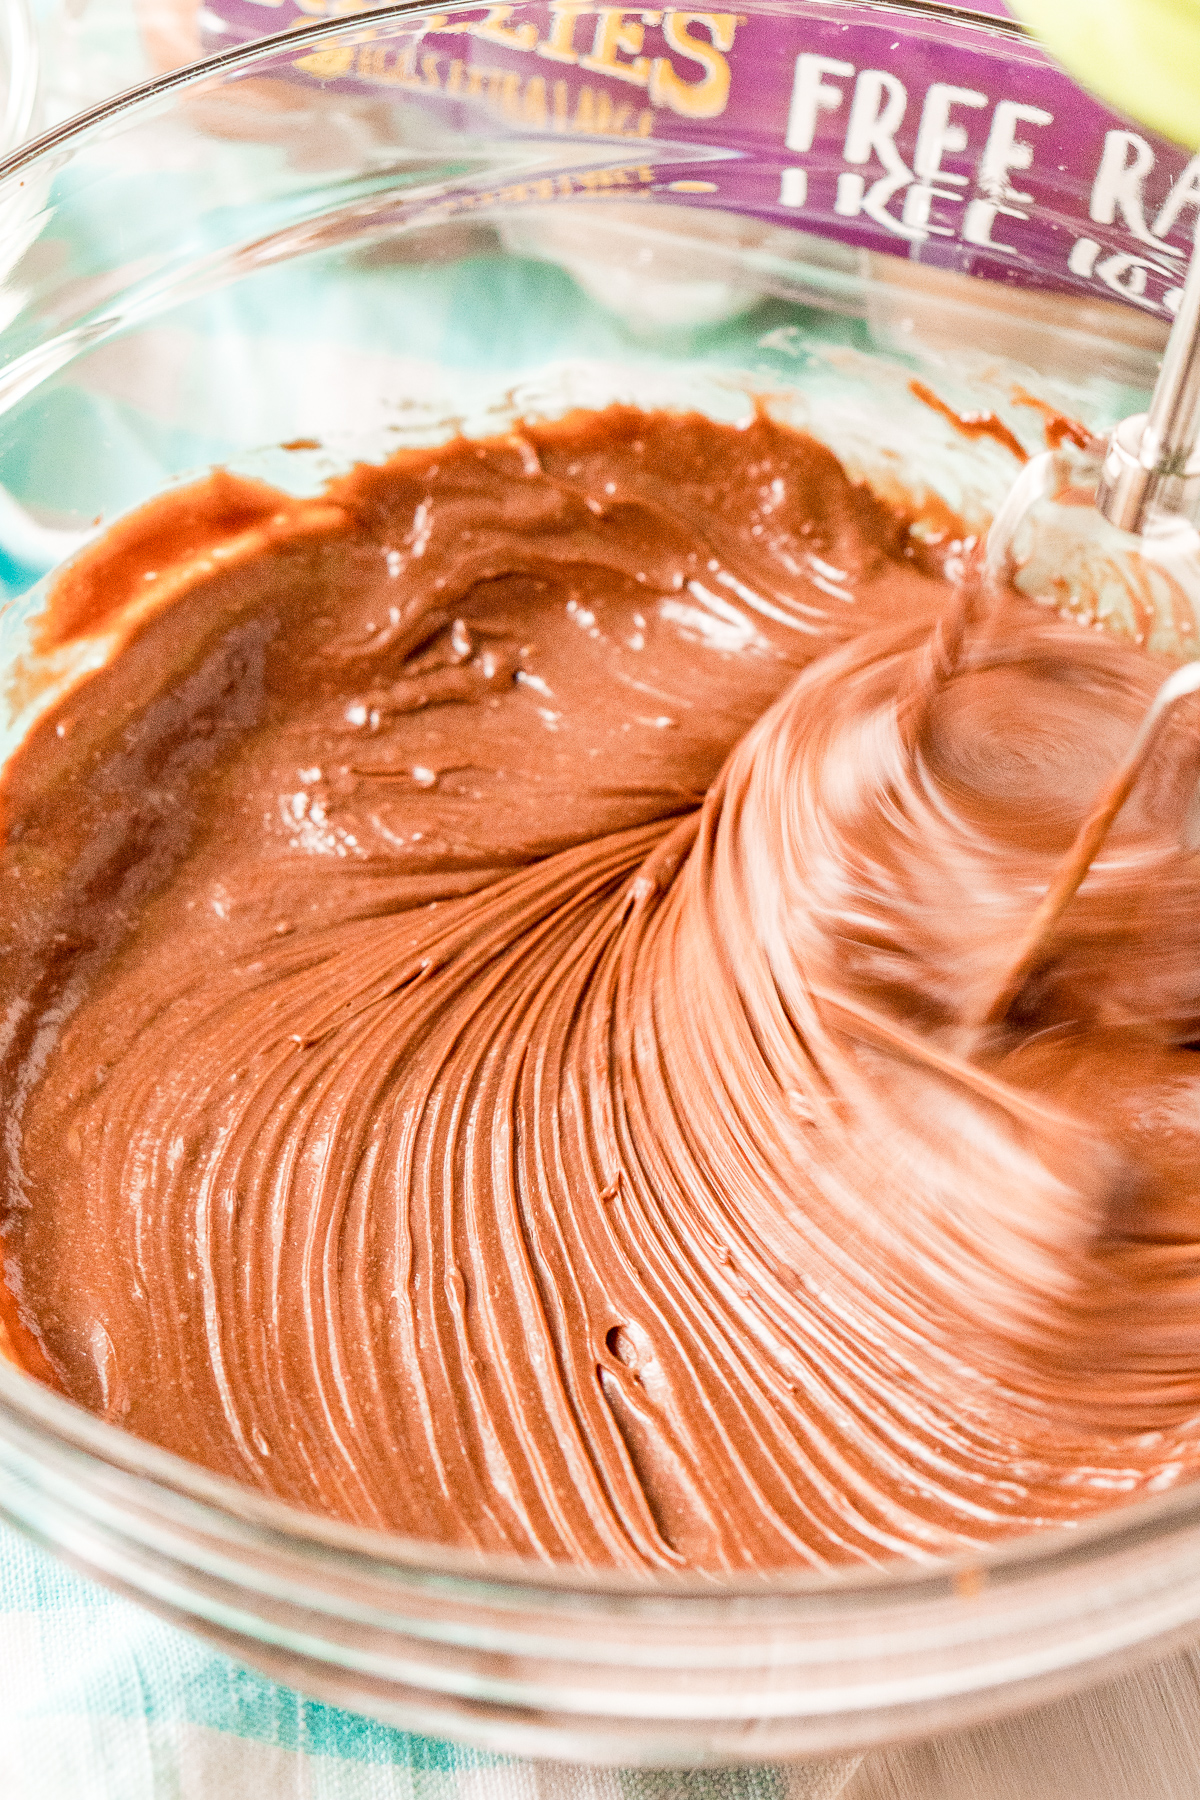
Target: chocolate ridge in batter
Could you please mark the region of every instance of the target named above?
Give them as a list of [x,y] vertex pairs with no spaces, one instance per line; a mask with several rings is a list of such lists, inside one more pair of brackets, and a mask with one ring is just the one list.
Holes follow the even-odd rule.
[[812,440],[759,416],[744,427],[618,408],[357,469],[309,503],[221,474],[135,514],[62,578],[41,631],[43,649],[104,629],[121,649],[41,720],[3,776],[3,1250],[18,1356],[87,1407],[185,1456],[305,1507],[427,1539],[580,1564],[721,1571],[926,1557],[1040,1525],[1069,1522],[1194,1473],[1199,1382],[1194,1314],[1200,1013],[1200,876],[1190,834],[1198,769],[1194,714],[1172,727],[1004,1028],[968,1053],[961,1034],[1165,672],[1142,653],[1012,601],[1001,615],[969,605],[905,527]]

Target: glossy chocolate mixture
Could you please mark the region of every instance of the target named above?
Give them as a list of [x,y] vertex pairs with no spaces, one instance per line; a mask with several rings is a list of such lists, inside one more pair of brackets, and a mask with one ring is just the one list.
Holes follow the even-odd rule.
[[1165,671],[1139,651],[1013,602],[984,609],[815,443],[759,417],[745,429],[620,409],[482,445],[460,442],[354,473],[308,503],[221,475],[134,515],[61,581],[42,635],[44,651],[106,628],[124,647],[44,718],[6,772],[0,891],[4,1250],[11,1339],[27,1365],[129,1430],[303,1507],[444,1542],[622,1568],[748,1569],[921,1556],[1084,1515],[1188,1477],[1200,1459],[1200,1215],[1200,864],[1195,853],[1198,716],[1183,709],[1002,1027],[971,1026],[1095,793],[1125,750]]

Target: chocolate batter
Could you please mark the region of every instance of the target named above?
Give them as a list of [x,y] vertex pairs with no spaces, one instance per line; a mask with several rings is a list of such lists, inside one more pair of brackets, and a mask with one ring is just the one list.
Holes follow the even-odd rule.
[[4,1249],[11,1336],[28,1367],[127,1429],[293,1503],[415,1537],[582,1564],[719,1571],[921,1557],[1089,1513],[1189,1477],[1200,1460],[1200,1208],[1200,864],[1194,851],[1197,715],[1178,717],[1005,1022],[980,1036],[968,1026],[1166,671],[1139,651],[1013,602],[998,613],[970,601],[905,528],[812,441],[759,417],[747,429],[620,409],[359,469],[308,503],[220,474],[125,521],[61,580],[42,630],[45,650],[108,629],[121,649],[44,718],[4,774],[0,900]]

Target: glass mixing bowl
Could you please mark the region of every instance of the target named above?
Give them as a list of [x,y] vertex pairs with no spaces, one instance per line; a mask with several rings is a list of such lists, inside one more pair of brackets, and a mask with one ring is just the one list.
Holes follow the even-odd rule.
[[[1151,379],[1166,319],[1082,296],[1008,287],[793,230],[775,219],[721,205],[720,170],[732,154],[715,129],[672,139],[655,120],[603,133],[525,131],[503,124],[504,76],[492,73],[440,111],[419,90],[424,55],[444,83],[452,57],[425,40],[458,28],[460,69],[490,30],[492,60],[529,49],[527,31],[563,30],[563,10],[505,8],[430,15],[396,6],[353,22],[323,21],[219,56],[114,100],[0,164],[0,565],[11,596],[0,615],[0,658],[9,674],[23,660],[48,573],[109,518],[218,460],[308,492],[353,458],[617,398],[746,418],[756,398],[825,439],[855,473],[912,504],[915,531],[981,530],[1017,465],[993,437],[968,438],[911,391],[917,377],[953,409],[994,412],[1035,449],[1043,418],[1028,396],[1101,427],[1136,407]],[[682,1765],[805,1757],[938,1730],[1049,1698],[1200,1628],[1200,1492],[1180,1490],[1078,1530],[1027,1538],[959,1561],[802,1577],[638,1579],[493,1560],[338,1526],[209,1475],[66,1402],[0,1356],[0,1514],[83,1569],[283,1681],[395,1723],[512,1752],[623,1764]],[[42,701],[104,656],[99,640],[43,674]],[[672,29],[717,44],[734,15],[677,14]],[[626,63],[664,14],[616,15]],[[10,679],[4,726],[10,748],[29,723]],[[365,46],[381,79],[363,86],[345,77]],[[998,36],[994,53],[1012,62],[1014,39]],[[610,13],[584,10],[601,33]]]

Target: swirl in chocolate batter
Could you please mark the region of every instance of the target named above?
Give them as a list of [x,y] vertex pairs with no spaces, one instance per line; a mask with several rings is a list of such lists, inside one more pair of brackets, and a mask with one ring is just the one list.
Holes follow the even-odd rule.
[[7,769],[3,791],[4,1243],[11,1335],[26,1365],[127,1429],[297,1504],[416,1537],[587,1565],[720,1571],[921,1557],[1090,1513],[1190,1476],[1200,1461],[1198,1299],[1200,868],[1195,852],[1196,716],[1182,709],[1001,1026],[970,1030],[1099,787],[1124,752],[1165,671],[1141,652],[1013,602],[974,608],[893,516],[812,441],[759,417],[746,428],[618,410],[359,469],[308,504],[223,476],[153,505],[91,551],[61,583],[42,633],[47,648],[105,625],[122,648],[45,717]]

